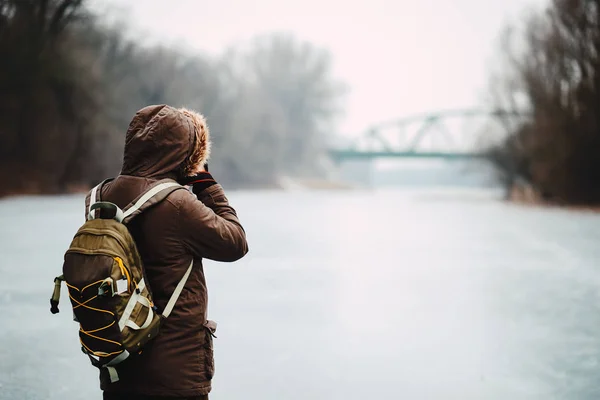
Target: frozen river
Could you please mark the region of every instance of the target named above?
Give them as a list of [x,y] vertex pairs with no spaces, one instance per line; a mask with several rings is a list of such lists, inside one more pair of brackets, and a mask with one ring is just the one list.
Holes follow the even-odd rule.
[[[217,369],[211,398],[224,400],[451,399],[461,400],[600,399],[600,215],[505,205],[483,192],[379,191],[299,192],[236,192],[228,194],[248,232],[249,256],[234,264],[205,263],[211,299],[209,316],[220,324],[215,342]],[[62,312],[54,317],[48,310],[54,275],[60,274],[62,256],[82,218],[82,196],[0,200],[0,399],[31,400],[100,399],[96,371],[78,348],[77,325],[72,321],[64,289]]]

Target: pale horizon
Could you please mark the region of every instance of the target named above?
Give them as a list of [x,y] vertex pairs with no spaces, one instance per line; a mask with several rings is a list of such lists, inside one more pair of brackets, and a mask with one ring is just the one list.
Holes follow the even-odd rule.
[[92,1],[95,9],[108,12],[111,17],[127,21],[132,35],[145,38],[151,42],[188,47],[201,52],[218,55],[231,46],[268,32],[287,32],[330,51],[333,59],[333,75],[348,85],[344,104],[345,112],[338,120],[336,134],[355,135],[364,131],[372,125],[414,114],[441,110],[484,107],[493,66],[499,58],[499,36],[508,23],[521,23],[525,11],[546,4],[545,0],[512,0],[491,3],[475,0],[458,0],[451,3],[438,0],[426,0],[418,2],[380,0],[347,2],[332,0],[279,1],[261,0],[250,2],[230,0],[216,2],[185,0],[168,2],[150,0],[131,2],[123,0]]

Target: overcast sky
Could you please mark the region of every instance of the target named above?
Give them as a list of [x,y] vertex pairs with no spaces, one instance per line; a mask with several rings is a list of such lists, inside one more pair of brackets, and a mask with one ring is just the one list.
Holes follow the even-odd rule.
[[114,12],[116,3],[120,16],[127,15],[133,20],[132,29],[151,39],[168,42],[183,41],[190,47],[217,54],[227,46],[259,34],[274,31],[286,31],[330,50],[333,56],[335,76],[346,82],[350,89],[345,102],[346,115],[340,120],[339,128],[342,133],[358,133],[373,124],[415,113],[443,109],[481,106],[488,82],[489,72],[498,48],[498,35],[507,23],[521,21],[524,11],[544,5],[546,0],[395,0],[169,0],[94,0],[98,9],[109,8]]

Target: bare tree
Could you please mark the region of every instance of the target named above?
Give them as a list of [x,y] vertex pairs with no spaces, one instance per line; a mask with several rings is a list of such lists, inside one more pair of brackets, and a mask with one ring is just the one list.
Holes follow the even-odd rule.
[[222,58],[210,58],[186,49],[175,49],[158,46],[143,47],[124,36],[125,26],[108,26],[86,11],[83,0],[0,0],[0,177],[5,183],[3,191],[60,192],[75,184],[87,186],[107,176],[118,174],[121,163],[124,133],[131,118],[138,109],[150,104],[167,104],[195,109],[207,115],[214,140],[213,169],[221,181],[234,186],[273,185],[282,174],[318,173],[315,160],[321,150],[341,94],[340,85],[331,76],[330,59],[327,52],[287,35],[271,35],[258,38],[247,47],[234,47]]
[[280,114],[286,121],[284,131],[277,134],[269,133],[275,137],[264,139],[278,141],[280,147],[281,167],[284,172],[295,175],[305,172],[313,173],[319,153],[324,147],[330,124],[340,108],[340,101],[345,89],[344,85],[334,79],[332,75],[330,54],[324,50],[285,34],[279,33],[255,38],[247,48],[238,51],[238,80],[244,79],[254,85],[257,91],[263,92],[262,98],[271,99],[270,106],[276,114]]
[[544,13],[532,16],[528,21],[525,33],[525,50],[517,54],[506,52],[512,69],[507,76],[519,83],[517,88],[509,86],[509,95],[517,90],[525,94],[531,110],[532,118],[513,130],[504,145],[503,150],[531,181],[540,192],[556,201],[580,203],[585,202],[600,202],[600,189],[597,184],[600,175],[600,0],[554,0]]
[[63,171],[69,157],[70,144],[86,123],[80,117],[89,99],[79,84],[79,75],[65,46],[70,40],[66,28],[75,22],[83,19],[86,15],[82,7],[82,0],[4,0],[0,5],[0,92],[0,122],[2,131],[0,154],[5,165],[3,176],[9,182],[33,182],[37,179],[26,180],[23,176],[40,176],[39,183],[47,190],[57,190],[62,186],[61,175],[49,171]]

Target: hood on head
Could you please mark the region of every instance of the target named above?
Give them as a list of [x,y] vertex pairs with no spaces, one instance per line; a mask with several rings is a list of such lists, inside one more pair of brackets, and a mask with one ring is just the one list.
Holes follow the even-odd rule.
[[152,105],[139,110],[135,115],[130,123],[126,136],[123,164],[121,174],[150,178],[162,178],[166,177],[177,178],[182,167],[194,151],[196,134],[193,122],[182,112],[167,105]]

